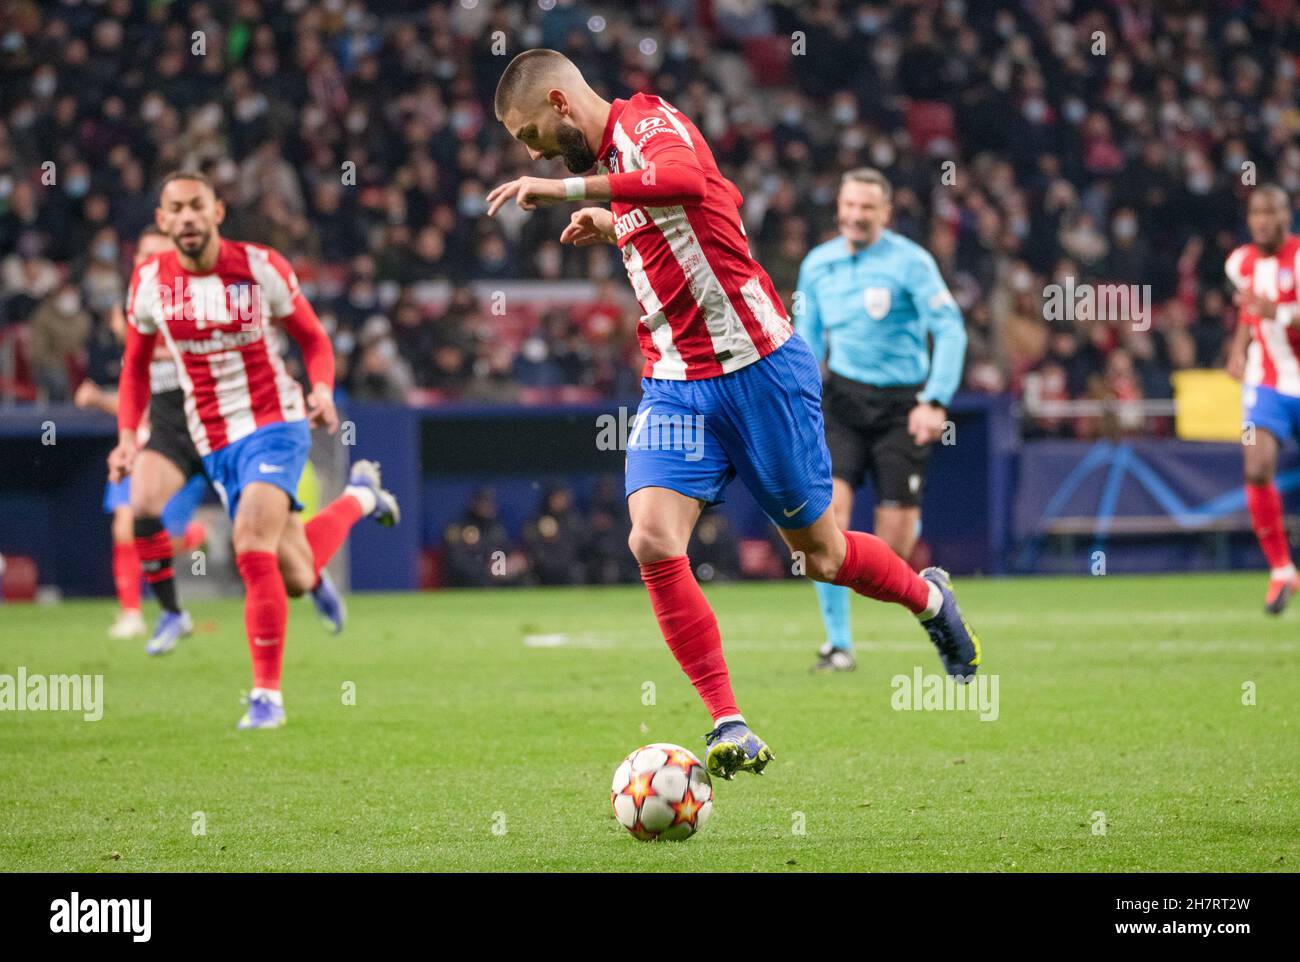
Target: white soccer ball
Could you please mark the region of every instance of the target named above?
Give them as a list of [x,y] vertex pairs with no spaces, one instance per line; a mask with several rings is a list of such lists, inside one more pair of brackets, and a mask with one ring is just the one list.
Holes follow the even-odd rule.
[[713,791],[709,774],[698,758],[688,750],[674,744],[656,743],[639,748],[628,755],[616,769],[611,789],[611,801],[616,819],[635,837],[642,840],[685,840],[702,828],[712,813]]

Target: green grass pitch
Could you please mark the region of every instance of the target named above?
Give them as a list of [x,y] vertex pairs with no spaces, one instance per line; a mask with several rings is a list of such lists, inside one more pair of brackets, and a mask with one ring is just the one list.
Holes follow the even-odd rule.
[[[813,590],[805,583],[711,586],[741,707],[778,756],[766,775],[717,783],[713,821],[688,843],[636,842],[612,818],[607,794],[613,770],[626,753],[644,743],[669,740],[698,752],[709,721],[662,642],[640,587],[353,596],[348,629],[337,638],[325,634],[305,601],[293,602],[285,669],[288,726],[278,732],[235,732],[249,670],[239,601],[195,604],[196,634],[166,658],[147,659],[141,642],[108,642],[109,602],[0,607],[0,673],[103,674],[106,710],[98,723],[57,712],[0,712],[0,867],[10,871],[539,870],[982,871],[1281,870],[1300,868],[1300,659],[1296,611],[1271,620],[1262,613],[1263,576],[957,580],[958,595],[985,643],[984,671],[999,675],[999,719],[983,723],[974,712],[893,711],[891,676],[939,669],[925,635],[905,612],[856,598],[853,611],[861,667],[855,674],[825,677],[807,672],[821,634]],[[553,636],[550,646],[525,645],[525,636]]]

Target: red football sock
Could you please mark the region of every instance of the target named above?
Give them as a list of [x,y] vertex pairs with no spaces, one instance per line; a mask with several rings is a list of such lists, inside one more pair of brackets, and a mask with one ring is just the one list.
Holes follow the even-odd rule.
[[276,690],[280,688],[281,666],[288,614],[288,598],[276,555],[271,552],[245,552],[237,555],[237,565],[246,588],[245,609],[245,623],[253,666],[253,687]]
[[1270,568],[1275,569],[1288,567],[1292,562],[1283,516],[1283,506],[1279,492],[1275,484],[1270,482],[1262,485],[1246,484],[1245,489],[1246,501],[1251,516],[1253,528]]
[[362,516],[363,507],[355,497],[344,493],[313,517],[305,526],[305,533],[312,551],[316,572],[325,567],[346,538],[350,529]]
[[639,566],[649,592],[653,609],[667,644],[684,672],[696,689],[713,719],[740,714],[731,687],[716,619],[691,570],[687,556],[679,556]]
[[134,542],[113,543],[112,567],[116,593],[122,609],[128,611],[139,611],[141,602],[141,574],[140,561]]
[[873,535],[854,531],[845,531],[846,555],[833,583],[846,586],[858,593],[877,600],[902,604],[914,614],[921,614],[929,606],[930,584],[923,579],[881,539]]

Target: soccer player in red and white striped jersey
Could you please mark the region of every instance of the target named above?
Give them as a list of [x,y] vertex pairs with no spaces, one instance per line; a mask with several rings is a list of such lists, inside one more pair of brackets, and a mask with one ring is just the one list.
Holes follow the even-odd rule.
[[[279,727],[286,720],[279,688],[289,595],[312,593],[318,609],[337,630],[342,626],[342,604],[323,570],[356,521],[368,514],[389,525],[397,521],[397,503],[381,485],[376,464],[358,461],[344,494],[305,525],[292,513],[302,508],[295,495],[310,446],[310,423],[334,432],[339,424],[333,401],[334,362],[332,346],[287,260],[271,248],[223,239],[219,232],[225,209],[204,175],[179,171],[165,178],[155,220],[175,247],[142,262],[135,269],[128,298],[126,346],[119,389],[119,443],[109,458],[115,479],[129,473],[138,452],[137,432],[150,395],[149,362],[161,337],[176,363],[190,435],[211,481],[232,517],[236,562],[246,589],[245,619],[255,679],[240,729]],[[275,348],[281,328],[299,344],[312,387],[306,399]]]
[[1282,500],[1275,482],[1279,444],[1300,432],[1300,305],[1297,301],[1297,283],[1300,276],[1300,238],[1289,232],[1292,214],[1288,194],[1276,185],[1263,185],[1249,196],[1247,220],[1252,241],[1235,249],[1228,258],[1224,270],[1237,292],[1235,299],[1240,308],[1238,326],[1229,353],[1229,372],[1243,381],[1243,409],[1247,430],[1243,431],[1246,500],[1256,535],[1271,570],[1265,610],[1278,615],[1300,586],[1285,530]]
[[616,243],[642,310],[638,334],[645,360],[642,401],[627,447],[626,489],[632,524],[630,541],[666,642],[709,710],[715,727],[707,738],[709,771],[728,779],[741,770],[760,772],[773,756],[767,745],[749,728],[732,692],[716,620],[690,569],[685,549],[704,505],[719,502],[728,483],[738,475],[781,531],[803,572],[817,580],[846,585],[869,597],[902,604],[920,618],[951,674],[969,681],[980,661],[978,640],[960,615],[944,572],[933,568],[919,576],[878,537],[839,529],[832,514],[830,460],[824,439],[819,365],[805,341],[796,335],[768,276],[751,256],[740,216],[741,192],[720,173],[708,144],[692,122],[664,99],[644,93],[609,103],[592,90],[574,64],[554,50],[529,50],[509,63],[496,90],[495,115],[535,159],[561,157],[575,177],[560,179],[523,177],[498,186],[488,194],[490,215],[512,200],[522,210],[565,200],[609,201],[610,209],[591,206],[575,212],[560,239],[573,244]]

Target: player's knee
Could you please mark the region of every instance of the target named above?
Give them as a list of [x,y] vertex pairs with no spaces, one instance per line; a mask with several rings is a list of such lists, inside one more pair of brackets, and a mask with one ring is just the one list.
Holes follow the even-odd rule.
[[680,543],[680,539],[663,530],[648,526],[634,526],[628,538],[629,548],[639,564],[649,564],[685,554],[685,545]]
[[838,574],[843,562],[843,557],[836,559],[829,550],[820,548],[805,554],[805,566],[807,576],[813,580],[823,582],[832,582]]
[[1247,465],[1244,474],[1246,484],[1255,486],[1262,485],[1266,485],[1272,482],[1274,473],[1270,466],[1266,465]]
[[142,484],[132,483],[130,506],[132,514],[137,517],[159,517],[166,505],[167,500],[154,491]]
[[251,552],[274,552],[276,547],[276,539],[264,531],[254,522],[246,520],[236,519],[232,531],[232,542],[236,555]]

